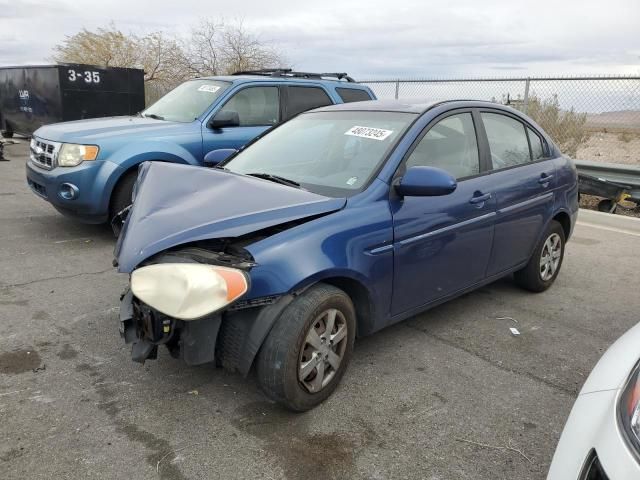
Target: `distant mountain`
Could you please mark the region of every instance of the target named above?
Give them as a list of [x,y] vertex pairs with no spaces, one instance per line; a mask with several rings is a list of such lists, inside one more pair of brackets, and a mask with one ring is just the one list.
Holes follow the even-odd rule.
[[587,126],[593,128],[622,128],[627,129],[640,130],[640,110],[625,110],[621,111],[604,112],[597,114],[587,114]]

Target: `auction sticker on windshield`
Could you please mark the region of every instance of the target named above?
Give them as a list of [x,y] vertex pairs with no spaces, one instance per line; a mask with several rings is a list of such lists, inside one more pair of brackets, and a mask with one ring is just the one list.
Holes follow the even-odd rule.
[[213,93],[217,92],[221,87],[219,86],[206,84],[201,86],[198,89],[198,91]]
[[373,139],[378,140],[384,140],[391,135],[393,131],[379,128],[358,126],[354,126],[347,131],[345,135],[355,136],[363,138]]

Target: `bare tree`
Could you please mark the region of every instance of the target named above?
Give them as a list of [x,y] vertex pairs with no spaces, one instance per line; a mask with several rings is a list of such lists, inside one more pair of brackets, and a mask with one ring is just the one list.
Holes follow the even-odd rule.
[[66,37],[64,41],[54,47],[54,60],[60,62],[93,64],[106,67],[129,67],[137,64],[138,58],[138,38],[131,35],[125,35],[112,24],[108,27],[99,28],[94,33],[84,28],[76,34]]
[[140,68],[145,71],[145,91],[147,103],[151,103],[168,91],[191,76],[186,68],[188,64],[187,58],[180,41],[161,32],[155,32],[141,37],[133,34],[125,34],[112,24],[108,27],[100,28],[93,32],[84,29],[74,35],[68,37],[60,44],[54,47],[53,60],[63,63],[83,63],[106,67],[117,67]]
[[139,66],[145,70],[145,94],[148,105],[184,81],[194,76],[188,70],[188,59],[179,41],[160,32],[155,32],[139,39],[138,44],[140,48]]
[[220,57],[221,51],[221,45],[220,38],[224,28],[224,22],[209,19],[203,21],[196,27],[192,28],[191,37],[184,47],[187,53],[190,72],[196,77],[200,77],[210,75],[219,75],[221,72]]
[[190,62],[191,71],[198,76],[228,74],[240,71],[283,66],[286,61],[283,54],[272,44],[247,31],[242,21],[228,23],[221,19],[206,19],[193,29],[187,50]]
[[280,66],[284,64],[284,57],[274,46],[262,41],[245,29],[241,21],[227,23],[222,19],[207,19],[194,27],[188,39],[180,39],[161,32],[156,32],[141,36],[123,33],[113,23],[94,32],[83,29],[54,47],[53,60],[62,63],[83,63],[106,67],[143,68],[145,73],[145,95],[148,104],[189,78],[233,73],[237,71]]

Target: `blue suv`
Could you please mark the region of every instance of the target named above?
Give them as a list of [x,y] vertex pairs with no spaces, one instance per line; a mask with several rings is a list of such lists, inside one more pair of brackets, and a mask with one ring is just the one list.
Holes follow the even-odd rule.
[[121,332],[138,362],[155,357],[161,345],[190,365],[213,362],[246,375],[254,368],[260,385],[269,397],[298,412],[312,408],[330,395],[340,381],[351,357],[355,337],[362,337],[510,274],[523,288],[539,293],[549,288],[557,278],[578,212],[578,184],[575,166],[532,119],[508,107],[480,101],[454,101],[430,104],[371,101],[326,107],[307,112],[273,130],[212,169],[148,162],[141,168],[134,203],[114,251],[119,270],[129,276],[130,290],[121,298]]
[[270,128],[306,110],[334,104],[375,99],[371,89],[356,83],[345,73],[317,74],[279,70],[261,70],[234,74],[230,76],[203,78],[187,81],[163,97],[150,107],[136,116],[114,117],[68,122],[43,126],[34,133],[30,146],[30,156],[26,166],[27,181],[33,192],[48,201],[60,212],[88,223],[102,223],[111,220],[131,203],[131,195],[139,164],[145,161],[156,161],[196,165],[203,165],[206,154],[214,149],[238,149]]

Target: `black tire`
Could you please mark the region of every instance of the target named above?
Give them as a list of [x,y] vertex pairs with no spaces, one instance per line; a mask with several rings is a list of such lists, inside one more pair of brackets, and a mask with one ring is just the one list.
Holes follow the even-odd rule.
[[116,215],[132,203],[132,193],[133,187],[137,178],[137,169],[126,173],[121,177],[113,190],[110,203],[109,218],[109,224]]
[[12,131],[7,130],[0,132],[2,137],[4,138],[8,138],[9,139],[13,137],[14,136],[14,132]]
[[[351,299],[341,290],[328,284],[317,284],[296,298],[282,313],[269,333],[258,354],[256,369],[258,381],[261,388],[268,397],[293,411],[302,412],[313,408],[328,398],[338,385],[349,363],[355,338],[356,320],[355,312]],[[348,329],[343,341],[347,344],[331,347],[344,349],[338,369],[334,371],[326,367],[334,373],[331,379],[315,393],[310,392],[298,378],[298,368],[306,353],[303,347],[310,347],[305,338],[312,328],[317,328],[322,314],[335,309],[342,315],[339,321]],[[310,375],[317,374],[317,368]]]
[[[520,287],[533,292],[542,292],[548,289],[552,285],[561,269],[565,250],[565,235],[563,227],[559,222],[552,220],[549,224],[539,243],[536,247],[528,263],[525,267],[514,274],[515,281]],[[554,238],[559,237],[560,243],[559,247],[560,251],[557,265],[549,278],[543,278],[543,273],[541,265],[541,259],[547,240]]]
[[598,203],[597,207],[600,212],[612,213],[616,213],[615,212],[617,208],[617,203],[614,201],[610,199],[603,199]]

